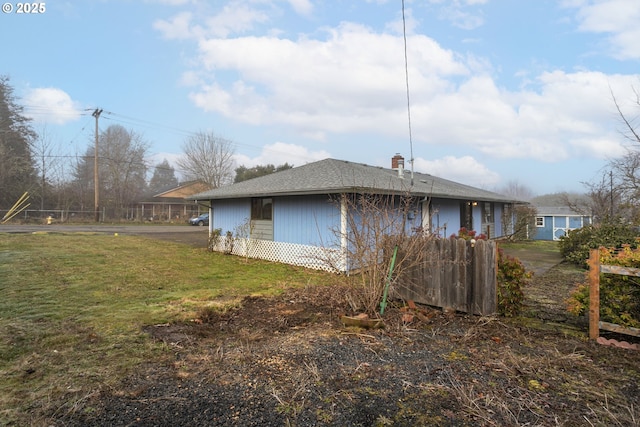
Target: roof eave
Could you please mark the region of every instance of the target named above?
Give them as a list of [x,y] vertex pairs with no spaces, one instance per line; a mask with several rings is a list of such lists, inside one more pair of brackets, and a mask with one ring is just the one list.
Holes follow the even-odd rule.
[[465,199],[477,201],[483,201],[503,203],[529,203],[516,200],[511,200],[498,197],[489,197],[485,196],[477,197],[473,197],[445,194],[435,194],[422,191],[405,191],[389,189],[385,189],[361,187],[353,187],[343,188],[328,188],[309,190],[273,192],[266,193],[264,192],[256,192],[236,194],[208,195],[205,194],[187,197],[190,200],[214,200],[235,199],[265,197],[275,197],[315,195],[336,194],[365,193],[372,193],[388,195],[404,195],[409,194],[413,196],[425,198],[456,199]]

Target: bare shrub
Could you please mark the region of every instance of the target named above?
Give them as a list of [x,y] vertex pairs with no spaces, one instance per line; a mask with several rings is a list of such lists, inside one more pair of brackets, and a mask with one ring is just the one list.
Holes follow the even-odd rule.
[[[361,311],[375,315],[382,299],[392,263],[393,267],[389,291],[390,295],[394,295],[394,289],[398,284],[397,278],[402,276],[405,280],[412,275],[406,273],[422,264],[429,255],[428,243],[437,237],[433,234],[424,233],[420,225],[415,225],[420,200],[416,196],[406,195],[397,196],[362,193],[341,196],[336,202],[341,205],[343,214],[343,226],[339,229],[334,229],[334,234],[341,245],[342,256],[338,259],[346,265],[334,265],[336,270],[347,272],[341,278],[348,286],[349,295],[345,296],[354,311]],[[336,264],[336,256],[327,256],[324,261],[330,264]],[[397,247],[397,252],[394,260],[393,255]]]
[[248,258],[252,255],[254,251],[254,247],[256,243],[253,237],[255,226],[255,222],[246,217],[243,222],[235,227],[235,236],[233,237],[236,242],[242,242],[245,261],[248,261]]
[[209,252],[211,252],[216,248],[217,248],[220,243],[222,230],[218,228],[212,231],[209,235],[207,248]]

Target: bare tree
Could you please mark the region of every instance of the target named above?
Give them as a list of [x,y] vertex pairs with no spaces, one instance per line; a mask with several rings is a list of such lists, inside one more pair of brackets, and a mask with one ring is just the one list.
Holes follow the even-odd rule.
[[585,215],[591,215],[593,219],[594,223],[610,222],[616,218],[620,219],[624,216],[621,201],[623,195],[618,185],[614,180],[614,175],[613,170],[604,171],[599,181],[583,183],[587,189],[588,202],[587,206],[581,205],[577,203],[567,204],[576,212]]
[[[640,132],[636,128],[638,117],[628,117],[623,111],[613,92],[611,92],[614,104],[623,125],[623,134],[636,148],[640,148]],[[640,93],[636,87],[632,87],[632,91],[634,95],[634,98],[633,102],[636,107],[640,108]]]
[[[640,222],[640,133],[637,128],[638,124],[638,117],[629,115],[623,111],[622,105],[611,91],[613,101],[622,125],[621,133],[630,143],[624,156],[609,161],[609,170],[604,172],[599,182],[586,183],[591,201],[591,212],[596,222],[621,221],[637,224]],[[636,109],[640,109],[640,93],[634,86],[632,90],[633,96],[632,104]]]
[[59,162],[60,157],[56,155],[56,148],[53,142],[52,135],[45,124],[39,131],[32,147],[33,154],[36,161],[36,167],[40,175],[40,210],[44,211],[48,193],[51,193],[51,181],[54,170]]
[[534,192],[528,187],[522,184],[515,180],[511,180],[501,187],[495,191],[499,193],[520,201],[530,201],[534,196]]
[[[145,159],[148,145],[140,135],[126,129],[119,125],[111,125],[99,135],[99,182],[102,205],[109,210],[110,215],[119,219],[124,217],[126,209],[136,202],[145,191],[147,167]],[[76,185],[84,199],[82,206],[91,206],[89,199],[93,197],[93,162],[95,150],[92,143],[87,150],[85,156],[81,157],[76,165],[74,174]]]
[[530,204],[522,203],[514,203],[510,205],[506,205],[502,212],[502,234],[512,240],[526,240],[531,239],[533,230],[535,230],[535,220],[537,213],[536,207]]
[[528,187],[520,183],[516,180],[511,180],[503,186],[495,190],[497,192],[523,203],[514,203],[505,207],[502,213],[502,227],[503,235],[515,240],[525,240],[530,238],[531,230],[535,229],[535,221],[536,209],[531,205],[523,202],[531,201],[534,197],[534,192]]
[[143,140],[142,136],[119,125],[110,125],[100,136],[100,171],[101,187],[105,188],[104,197],[105,202],[109,202],[114,209],[115,218],[123,218],[125,209],[138,200],[145,190],[147,169],[145,160],[148,144]]
[[184,155],[178,159],[177,163],[187,178],[191,180],[199,180],[207,183],[213,188],[217,188],[232,182],[235,165],[233,158],[234,152],[232,141],[216,136],[212,133],[198,132],[186,140],[183,146]]

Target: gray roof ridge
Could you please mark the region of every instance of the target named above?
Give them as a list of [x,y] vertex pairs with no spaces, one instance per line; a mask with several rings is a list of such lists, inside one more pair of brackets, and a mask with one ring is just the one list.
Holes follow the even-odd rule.
[[253,197],[264,197],[270,194],[275,195],[321,194],[357,191],[376,191],[381,193],[396,194],[410,192],[416,195],[479,200],[489,200],[511,202],[520,202],[503,195],[425,173],[415,171],[411,180],[411,171],[405,169],[403,175],[391,168],[369,165],[365,163],[332,158],[326,158],[299,166],[204,192],[188,197],[192,199],[211,199]]

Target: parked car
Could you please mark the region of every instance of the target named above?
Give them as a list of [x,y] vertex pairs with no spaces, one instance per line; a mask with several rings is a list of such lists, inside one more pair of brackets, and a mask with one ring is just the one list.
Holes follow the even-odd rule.
[[191,225],[200,226],[209,225],[209,215],[208,213],[204,213],[197,217],[196,217],[189,219],[189,224]]

